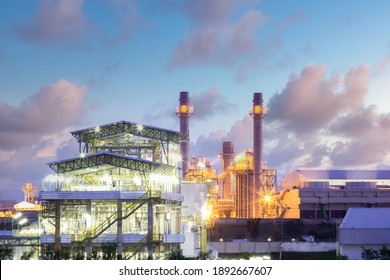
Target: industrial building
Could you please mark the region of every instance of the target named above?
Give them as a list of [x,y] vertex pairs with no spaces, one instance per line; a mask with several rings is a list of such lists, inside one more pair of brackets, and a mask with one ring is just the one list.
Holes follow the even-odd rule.
[[339,228],[339,238],[340,254],[347,256],[350,260],[359,259],[366,259],[367,257],[363,249],[371,249],[379,251],[385,246],[389,249],[390,247],[390,208],[350,208],[343,220]]
[[91,258],[91,253],[99,250],[102,244],[111,242],[117,245],[117,254],[123,258],[152,259],[163,258],[163,254],[171,250],[176,252],[185,239],[181,229],[181,204],[183,200],[179,182],[181,159],[179,151],[179,142],[186,139],[179,132],[125,121],[122,121],[70,132],[79,143],[79,156],[50,163],[49,167],[55,171],[55,175],[49,175],[44,179],[40,198],[44,207],[40,222],[42,233],[40,237],[43,258],[51,249],[73,251],[83,249],[87,258]]
[[349,208],[357,208],[390,207],[390,170],[295,170],[282,179],[282,189],[281,194],[283,203],[287,209],[285,217],[307,219],[314,219],[329,220],[343,218]]

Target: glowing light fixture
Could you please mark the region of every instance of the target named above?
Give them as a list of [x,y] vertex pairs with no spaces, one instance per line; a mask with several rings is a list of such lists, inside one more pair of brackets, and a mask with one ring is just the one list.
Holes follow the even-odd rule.
[[27,223],[28,222],[27,218],[25,218],[21,219],[18,223],[19,225],[23,225]]
[[264,199],[266,202],[271,202],[272,201],[272,197],[270,195],[266,195],[265,194]]
[[211,212],[208,206],[206,205],[208,204],[204,204],[202,208],[202,218],[204,219],[208,219],[210,217],[211,213]]
[[22,215],[23,214],[19,212],[14,215],[13,216],[14,219],[19,219]]
[[145,127],[141,124],[137,124],[136,127],[139,132],[141,132],[144,128]]

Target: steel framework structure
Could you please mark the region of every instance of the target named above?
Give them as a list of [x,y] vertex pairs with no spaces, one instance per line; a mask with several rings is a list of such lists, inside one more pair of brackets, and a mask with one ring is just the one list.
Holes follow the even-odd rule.
[[156,139],[165,142],[172,142],[177,144],[181,141],[187,139],[187,136],[183,134],[176,131],[149,126],[143,125],[136,123],[125,121],[116,122],[108,124],[97,127],[88,128],[71,132],[72,135],[80,142],[88,143],[92,140],[104,138],[115,135],[126,133],[145,138]]
[[[180,207],[182,200],[179,183],[179,143],[186,137],[179,132],[123,121],[71,132],[79,143],[80,155],[69,159],[52,162],[47,165],[58,175],[50,175],[43,181],[50,186],[40,195],[45,209],[41,215],[41,225],[45,232],[43,245],[54,243],[55,250],[67,247],[84,246],[88,258],[93,247],[112,239],[117,243],[117,253],[131,252],[132,256],[146,247],[148,257],[152,257],[155,247],[159,245],[156,252],[167,246],[179,246],[185,236],[180,233]],[[61,184],[66,184],[66,191],[62,191]],[[83,143],[85,153],[80,152]]]
[[85,157],[81,157],[49,163],[49,167],[59,174],[64,173],[70,172],[87,168],[96,167],[103,165],[111,165],[109,166],[124,168],[135,171],[150,173],[168,174],[173,172],[175,168],[169,165],[163,164],[132,157],[106,152],[100,152],[98,153],[85,155]]

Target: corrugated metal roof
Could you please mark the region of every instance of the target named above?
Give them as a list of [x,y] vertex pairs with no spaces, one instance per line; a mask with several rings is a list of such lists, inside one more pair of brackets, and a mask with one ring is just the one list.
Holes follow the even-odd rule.
[[305,177],[312,180],[315,179],[330,179],[337,180],[335,179],[346,180],[390,180],[390,170],[295,170],[299,173]]
[[349,209],[340,226],[340,229],[390,229],[390,208],[349,208]]

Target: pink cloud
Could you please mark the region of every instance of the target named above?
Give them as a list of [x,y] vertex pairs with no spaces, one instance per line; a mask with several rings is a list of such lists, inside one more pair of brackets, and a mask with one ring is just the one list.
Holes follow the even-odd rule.
[[225,113],[232,109],[234,106],[233,104],[228,102],[226,99],[220,92],[217,88],[212,88],[202,93],[197,95],[193,95],[191,98],[191,102],[194,107],[194,112],[193,119],[206,119],[214,115],[221,113]]
[[17,108],[4,103],[0,103],[0,149],[11,149],[25,145],[31,144],[41,136],[61,131],[65,128],[80,122],[83,118],[85,114],[85,107],[86,89],[82,86],[71,83],[65,80],[61,80],[56,83],[43,86],[37,92],[21,103]]
[[[370,74],[367,64],[351,68],[347,73],[328,75],[325,66],[312,65],[304,68],[299,75],[292,75],[282,91],[271,96],[268,103],[268,114],[263,121],[264,153],[264,160],[271,168],[277,168],[280,174],[285,174],[293,169],[304,168],[372,168],[388,165],[390,156],[390,143],[387,138],[390,133],[390,113],[380,113],[377,107],[365,104],[365,98],[369,92]],[[218,131],[199,137],[192,146],[192,150],[198,155],[216,156],[216,151],[220,150],[223,141],[234,141],[236,153],[252,147],[252,133],[253,121],[247,114],[243,119],[234,122],[228,131]]]
[[36,14],[25,24],[16,26],[14,30],[21,38],[27,41],[38,42],[54,42],[71,40],[75,38],[80,38],[85,35],[89,25],[86,21],[81,10],[84,0],[60,0],[56,1],[48,0],[42,0],[40,3]]
[[234,13],[240,5],[245,5],[245,2],[239,4],[237,1],[188,1],[185,9],[186,13],[193,22],[193,26],[188,34],[176,47],[172,53],[168,64],[169,68],[175,68],[181,66],[193,65],[207,62],[227,64],[235,63],[235,60],[244,58],[253,55],[258,45],[256,33],[264,24],[265,18],[259,10],[250,9],[245,13],[239,16],[237,20],[233,19],[235,15]]
[[373,72],[373,76],[376,77],[377,77],[383,74],[388,68],[390,64],[390,55],[387,55],[382,59],[376,67]]
[[319,129],[323,129],[340,115],[350,111],[361,105],[368,92],[369,78],[369,70],[366,65],[362,65],[356,68],[352,68],[344,75],[333,75],[327,78],[325,66],[312,65],[304,68],[299,76],[292,76],[281,93],[277,93],[272,96],[269,102],[269,111],[268,118],[273,121],[277,121],[283,124],[292,131],[303,134],[314,132]]

